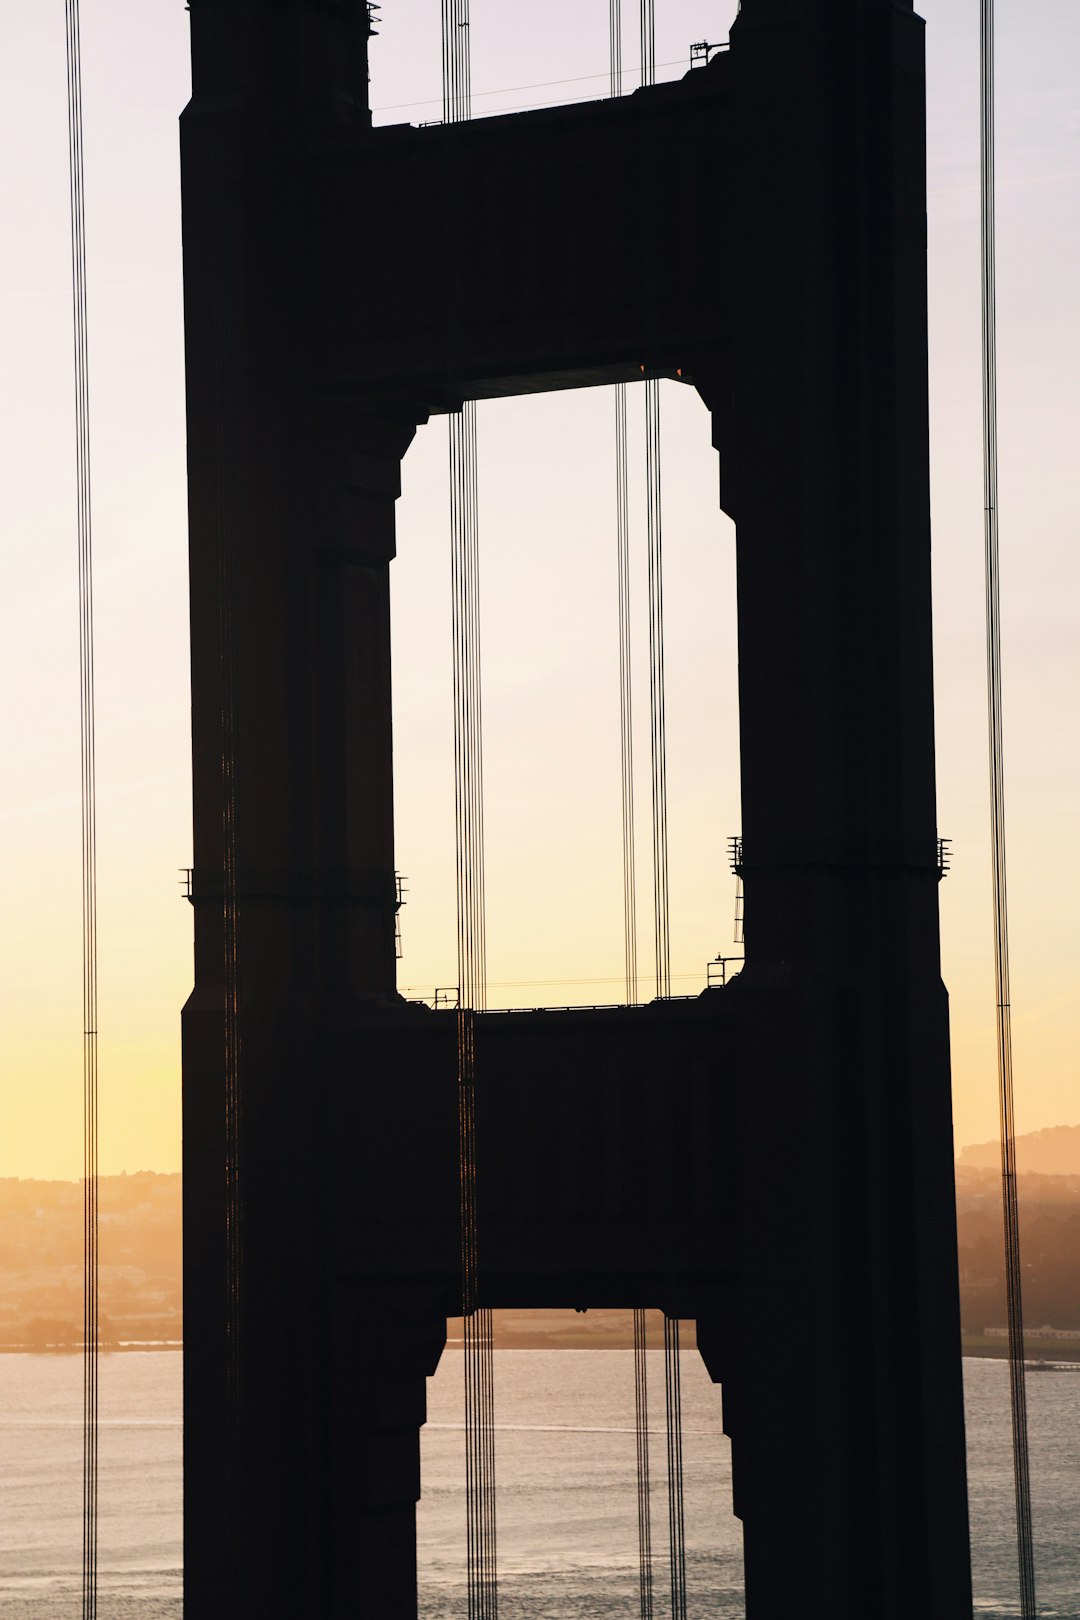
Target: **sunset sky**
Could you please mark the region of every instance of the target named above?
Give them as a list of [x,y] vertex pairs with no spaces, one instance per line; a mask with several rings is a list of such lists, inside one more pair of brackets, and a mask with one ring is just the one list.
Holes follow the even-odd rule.
[[[180,0],[83,0],[98,706],[102,1171],[179,1167],[179,1011],[191,985],[191,910],[180,901],[179,869],[190,863],[184,423],[177,117],[188,95],[187,14]],[[0,942],[0,1175],[77,1177],[81,1166],[78,652],[63,4],[6,2],[0,58],[0,660],[4,925]],[[1075,0],[999,0],[999,296],[1004,650],[1018,1128],[1080,1122],[1080,867],[1080,549],[1078,545],[1080,141],[1080,9]],[[496,1006],[619,1000],[622,964],[612,395],[600,390],[479,407],[491,1004]],[[977,0],[928,0],[931,377],[940,830],[953,840],[954,869],[941,889],[945,979],[951,993],[957,1143],[988,1139],[997,1129],[984,686],[978,286]],[[676,994],[701,988],[707,958],[731,950],[733,891],[725,840],[739,830],[733,529],[717,508],[717,465],[704,408],[692,390],[664,385],[663,421],[673,969]],[[409,880],[400,986],[415,995],[455,981],[446,426],[438,419],[421,430],[405,464],[394,593],[398,867]],[[607,95],[607,0],[471,0],[475,114]],[[372,100],[380,124],[440,116],[438,0],[386,0],[372,55]],[[682,74],[692,41],[725,39],[735,0],[660,0],[657,11],[659,77]],[[646,719],[641,399],[631,392],[639,719]],[[648,782],[639,795],[639,894],[648,898]],[[626,0],[626,88],[634,85],[637,10]],[[639,931],[644,969],[652,928],[643,903]]]

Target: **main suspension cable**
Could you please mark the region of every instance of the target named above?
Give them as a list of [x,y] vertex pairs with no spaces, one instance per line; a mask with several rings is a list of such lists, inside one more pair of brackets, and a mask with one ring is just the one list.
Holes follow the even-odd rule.
[[[486,1007],[486,937],[476,402],[467,400],[449,419],[458,987],[458,1066],[461,1253],[465,1391],[467,1561],[468,1620],[498,1620],[492,1312],[479,1303],[476,1092],[476,1014]],[[443,120],[450,125],[468,121],[471,115],[471,61],[468,0],[442,0]]]
[[1035,1620],[1036,1598],[1028,1437],[1013,1080],[1006,860],[998,503],[997,414],[994,51],[994,0],[980,0],[980,155],[981,161],[982,361],[986,644],[997,1036],[1002,1185],[1016,1528],[1021,1614],[1024,1620]]
[[81,824],[83,1163],[84,1203],[82,1561],[82,1620],[96,1620],[98,1587],[99,1375],[98,975],[97,954],[96,766],[88,335],[80,17],[78,0],[65,0],[69,183],[74,353],[79,634]]

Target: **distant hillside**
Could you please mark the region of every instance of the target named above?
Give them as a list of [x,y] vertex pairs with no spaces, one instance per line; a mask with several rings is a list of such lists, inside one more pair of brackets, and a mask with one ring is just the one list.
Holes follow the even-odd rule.
[[[0,1348],[75,1348],[82,1339],[83,1243],[83,1194],[80,1182],[20,1180],[0,1178]],[[141,1172],[130,1175],[102,1177],[99,1185],[101,1338],[105,1345],[178,1343],[182,1338],[181,1279],[181,1176]]]
[[[181,1176],[148,1173],[102,1178],[100,1189],[101,1335],[106,1348],[176,1346],[182,1338],[181,1279]],[[78,1349],[82,1335],[82,1188],[78,1182],[0,1180],[0,1349]],[[1019,1189],[1026,1320],[1035,1340],[1043,1324],[1080,1335],[1080,1127],[1062,1127],[1021,1137]],[[962,1316],[967,1350],[998,1355],[1004,1352],[1005,1301],[1000,1178],[997,1144],[964,1149],[957,1165],[957,1204]],[[496,1312],[495,1343],[505,1347],[613,1347],[630,1345],[630,1311],[587,1311]],[[1035,1354],[1080,1354],[1080,1338],[1075,1348],[1060,1342],[1032,1349]],[[662,1342],[659,1320],[650,1312],[650,1344]],[[448,1324],[450,1346],[460,1344],[461,1324]],[[798,1343],[798,1326],[792,1321],[792,1343]],[[690,1323],[683,1342],[693,1343]]]
[[[1024,1173],[1080,1176],[1080,1125],[1053,1127],[1018,1136],[1016,1143],[1018,1172]],[[967,1146],[961,1150],[957,1160],[963,1167],[997,1169],[1000,1165],[1000,1148],[997,1139],[989,1142]]]

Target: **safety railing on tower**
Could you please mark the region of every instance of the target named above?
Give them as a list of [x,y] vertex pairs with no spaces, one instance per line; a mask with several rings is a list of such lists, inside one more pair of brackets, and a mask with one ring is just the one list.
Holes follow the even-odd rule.
[[403,956],[403,950],[400,912],[405,903],[405,896],[408,891],[405,886],[407,879],[400,873],[395,873],[395,957],[400,960]]
[[702,40],[691,44],[690,51],[690,70],[706,66],[716,53],[727,51],[730,47],[727,42],[715,43]]
[[[707,963],[706,968],[706,985],[708,989],[725,987],[731,978],[736,977],[744,962],[744,956],[718,956]],[[739,964],[733,971],[729,973],[729,964]]]
[[[728,838],[729,867],[732,873],[741,882],[744,875],[744,861],[743,842],[741,836],[733,835]],[[939,879],[943,879],[952,868],[952,839],[940,836],[936,841],[936,869]]]

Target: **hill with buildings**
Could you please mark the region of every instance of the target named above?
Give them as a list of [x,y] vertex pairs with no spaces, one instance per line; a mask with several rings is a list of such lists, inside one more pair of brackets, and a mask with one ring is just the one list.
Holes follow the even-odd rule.
[[[99,1187],[99,1240],[101,1340],[108,1347],[180,1344],[182,1337],[181,1276],[181,1176],[142,1172],[100,1179]],[[77,1348],[82,1340],[83,1234],[83,1195],[81,1182],[4,1179],[0,1179],[0,1348]]]
[[[100,1179],[101,1337],[105,1348],[176,1346],[182,1341],[181,1228],[181,1176],[142,1172]],[[0,1179],[0,1349],[77,1349],[82,1339],[83,1198],[80,1182]],[[1060,1127],[1019,1138],[1018,1149],[1025,1319],[1032,1354],[1080,1356],[1080,1127]],[[1004,1350],[1005,1303],[1001,1203],[997,1143],[963,1149],[957,1163],[958,1234],[965,1350],[1000,1355]],[[610,1347],[632,1343],[629,1311],[497,1312],[496,1342],[506,1347]],[[447,1331],[451,1345],[461,1337],[461,1324],[452,1320]],[[650,1343],[661,1343],[659,1316],[650,1324]]]

